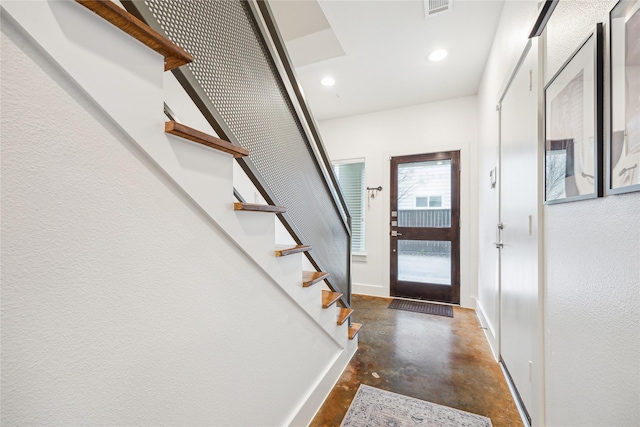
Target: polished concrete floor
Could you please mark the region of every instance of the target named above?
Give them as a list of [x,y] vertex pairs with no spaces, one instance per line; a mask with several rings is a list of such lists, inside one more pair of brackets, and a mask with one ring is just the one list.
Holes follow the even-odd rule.
[[364,323],[359,335],[359,349],[310,426],[339,426],[360,384],[364,384],[419,399],[489,417],[492,421],[493,426],[522,426],[522,422],[498,363],[494,359],[474,311],[454,306],[454,318],[388,309],[390,299],[353,295],[352,307],[356,310],[352,316],[354,322]]

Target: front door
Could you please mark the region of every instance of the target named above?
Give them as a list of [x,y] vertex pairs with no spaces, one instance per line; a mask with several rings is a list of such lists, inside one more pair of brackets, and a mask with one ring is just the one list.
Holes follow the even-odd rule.
[[391,210],[390,214],[391,232],[390,246],[391,272],[390,284],[391,296],[430,300],[459,304],[460,300],[460,243],[459,214],[460,206],[459,171],[460,155],[459,151],[395,157],[391,158]]

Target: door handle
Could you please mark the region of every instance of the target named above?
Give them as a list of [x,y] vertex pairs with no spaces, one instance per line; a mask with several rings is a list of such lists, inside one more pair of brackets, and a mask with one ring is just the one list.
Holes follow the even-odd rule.
[[391,231],[391,236],[393,237],[402,236],[402,234],[397,232],[398,231]]
[[504,245],[505,244],[501,241],[499,242],[494,242],[495,247],[499,249],[502,249]]

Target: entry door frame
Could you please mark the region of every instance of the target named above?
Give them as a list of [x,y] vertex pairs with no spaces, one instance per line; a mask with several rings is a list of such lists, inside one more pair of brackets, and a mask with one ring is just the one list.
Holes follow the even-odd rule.
[[[461,195],[460,164],[460,150],[451,151],[391,157],[390,174],[390,208],[389,213],[391,229],[390,246],[390,296],[394,296],[437,301],[455,304],[460,304],[460,202]],[[451,160],[451,228],[403,227],[394,226],[392,221],[397,221],[397,217],[392,216],[393,211],[398,211],[397,207],[398,187],[397,182],[398,164],[434,161]],[[451,286],[433,284],[412,282],[402,282],[398,285],[398,237],[394,236],[394,232],[398,233],[402,240],[435,240],[451,242]],[[411,291],[414,288],[424,289],[433,295],[425,297]]]

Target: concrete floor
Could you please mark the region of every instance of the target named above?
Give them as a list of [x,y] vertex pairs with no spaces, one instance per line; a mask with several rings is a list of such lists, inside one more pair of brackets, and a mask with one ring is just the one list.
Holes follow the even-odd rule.
[[454,318],[388,309],[391,299],[353,295],[352,307],[356,310],[352,316],[354,322],[362,323],[363,327],[359,333],[359,349],[310,426],[339,426],[360,384],[364,384],[419,399],[489,417],[494,426],[522,426],[522,422],[498,363],[494,359],[474,311],[454,306]]

